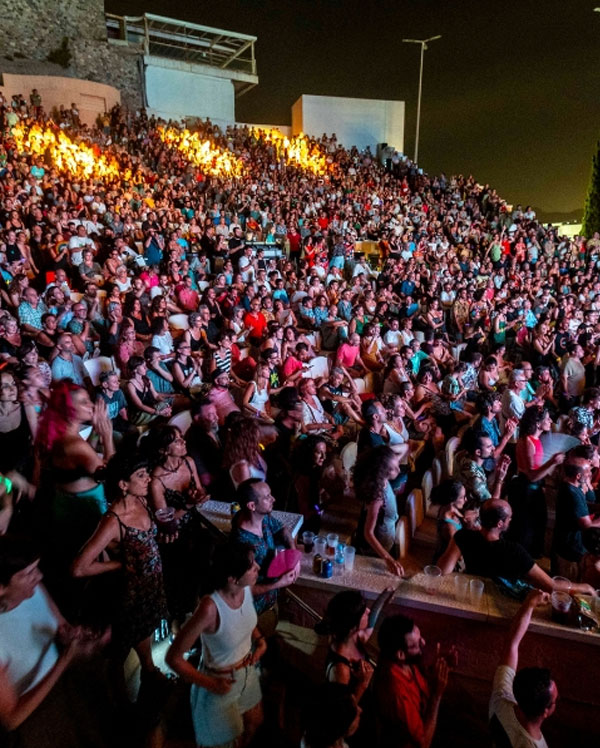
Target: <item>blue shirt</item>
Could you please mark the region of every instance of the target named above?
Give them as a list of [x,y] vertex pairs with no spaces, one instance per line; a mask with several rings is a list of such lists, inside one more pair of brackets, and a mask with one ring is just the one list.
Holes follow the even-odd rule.
[[[260,569],[257,584],[264,584],[275,580],[269,580],[267,573],[268,568],[275,555],[276,544],[275,538],[283,529],[283,524],[269,514],[264,517],[262,523],[262,536],[258,536],[253,533],[238,527],[234,528],[231,537],[232,542],[247,544],[253,547],[255,561],[259,564]],[[277,600],[277,590],[271,590],[263,594],[254,597],[254,603],[257,613],[260,614],[273,607]]]

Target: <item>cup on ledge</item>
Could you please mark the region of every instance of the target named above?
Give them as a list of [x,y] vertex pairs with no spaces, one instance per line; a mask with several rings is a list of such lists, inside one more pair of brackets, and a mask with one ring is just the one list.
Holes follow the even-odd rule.
[[175,509],[172,507],[167,507],[156,510],[155,517],[158,529],[161,534],[167,535],[171,535],[177,532],[178,528],[178,522],[175,516]]
[[327,546],[327,542],[324,536],[317,536],[314,540],[314,547],[315,555],[325,556],[325,550]]
[[424,587],[427,594],[434,595],[442,575],[441,569],[434,565],[429,565],[424,568],[425,581],[424,579]]
[[339,543],[339,537],[337,533],[329,533],[326,538],[327,547],[326,548],[326,552],[328,556],[335,556],[336,549]]
[[462,573],[459,572],[454,574],[455,589],[456,597],[457,601],[466,601],[468,597],[469,591],[469,579]]
[[309,531],[305,531],[302,535],[302,539],[304,548],[304,552],[308,554],[312,554],[314,549],[315,541],[315,534]]
[[552,620],[557,623],[564,625],[569,624],[569,614],[572,603],[572,599],[568,592],[559,591],[555,591],[551,593],[552,611]]
[[477,579],[471,579],[469,583],[470,600],[473,605],[477,605],[481,602],[485,588],[485,584],[483,580]]
[[355,558],[356,550],[353,546],[346,546],[345,551],[345,571],[349,572],[353,571]]

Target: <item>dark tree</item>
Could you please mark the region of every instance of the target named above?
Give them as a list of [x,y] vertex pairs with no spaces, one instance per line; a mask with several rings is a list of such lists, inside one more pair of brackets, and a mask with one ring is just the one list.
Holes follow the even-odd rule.
[[582,234],[587,238],[591,238],[595,232],[600,232],[600,142],[599,140],[596,152],[593,157],[590,180],[585,204],[583,221],[582,226]]

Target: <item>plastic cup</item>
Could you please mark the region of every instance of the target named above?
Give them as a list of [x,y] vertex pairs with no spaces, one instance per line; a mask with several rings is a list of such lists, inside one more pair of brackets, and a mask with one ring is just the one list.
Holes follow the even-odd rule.
[[572,603],[572,598],[567,592],[559,591],[554,591],[551,596],[552,608],[552,620],[560,624],[565,625],[569,623],[569,614]]
[[314,541],[314,548],[315,554],[320,554],[318,555],[324,556],[326,547],[327,547],[327,543],[326,539],[322,536],[317,536]]
[[433,595],[437,587],[442,574],[441,569],[434,565],[429,565],[424,568],[425,579],[424,584],[425,590],[428,594]]
[[349,572],[353,571],[356,552],[356,549],[352,546],[346,546],[345,551],[345,571]]
[[482,599],[485,587],[485,583],[479,579],[472,579],[469,583],[469,590],[471,602],[474,605],[479,605]]
[[326,552],[328,556],[335,556],[336,551],[339,543],[339,537],[337,533],[329,533],[326,538],[326,542],[327,544],[326,548]]
[[556,590],[559,591],[570,592],[572,585],[570,580],[562,576],[553,576],[552,579]]
[[345,570],[345,544],[339,543],[336,549],[334,560],[334,575],[339,576],[343,575]]
[[456,599],[459,601],[466,601],[468,597],[469,589],[469,580],[464,574],[460,573],[455,573],[454,578]]
[[175,534],[178,528],[178,523],[175,517],[175,509],[172,507],[158,509],[155,513],[155,517],[159,532],[165,535]]
[[315,539],[314,533],[307,531],[302,533],[302,539],[304,548],[304,552],[311,555],[314,549]]

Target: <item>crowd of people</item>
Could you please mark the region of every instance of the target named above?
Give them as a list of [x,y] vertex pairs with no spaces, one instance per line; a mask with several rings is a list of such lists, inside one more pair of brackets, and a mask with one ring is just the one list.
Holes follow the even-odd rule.
[[[545,745],[539,727],[556,703],[556,685],[547,672],[515,677],[516,652],[534,607],[556,589],[592,594],[600,585],[600,526],[596,495],[600,473],[600,237],[567,239],[538,221],[531,207],[510,206],[490,187],[466,176],[429,176],[399,153],[382,165],[371,152],[341,147],[334,135],[312,139],[309,147],[325,156],[326,172],[317,174],[286,162],[271,141],[240,125],[222,130],[208,121],[197,124],[198,133],[244,162],[241,177],[212,176],[160,139],[158,119],[114,107],[94,129],[81,124],[76,107],[48,119],[38,93],[0,103],[0,544],[0,721],[17,745],[42,744],[49,714],[61,713],[66,745],[99,745],[107,726],[97,719],[70,719],[64,707],[75,687],[67,676],[86,658],[107,658],[106,686],[124,699],[123,662],[133,647],[141,666],[141,689],[163,694],[171,685],[153,660],[153,638],[166,620],[175,635],[166,662],[192,688],[191,711],[198,746],[249,745],[263,721],[258,665],[276,629],[278,591],[296,583],[298,567],[274,579],[267,574],[276,549],[296,547],[296,541],[271,512],[275,508],[303,514],[305,532],[347,519],[343,506],[360,505],[353,541],[359,552],[382,558],[392,580],[405,574],[397,549],[397,527],[408,493],[451,437],[461,437],[451,475],[431,495],[439,509],[434,560],[444,574],[458,570],[537,590],[528,596],[494,685],[493,723],[513,745]],[[430,745],[454,653],[436,657],[430,677],[419,665],[424,643],[416,623],[402,615],[384,618],[378,632],[380,660],[374,674],[364,650],[385,600],[369,614],[362,596],[349,592],[332,600],[322,625],[331,641],[325,689],[306,719],[305,748],[360,745],[377,733],[381,745]],[[19,152],[13,136],[16,125],[59,128],[73,140],[114,156],[126,178],[95,179],[57,170],[47,154]],[[227,546],[216,542],[196,509],[210,498],[239,504]],[[355,442],[357,455],[351,475],[343,466],[342,450]],[[202,665],[186,656],[201,640]],[[319,713],[337,717],[319,728]],[[556,510],[549,533],[548,508]]]

